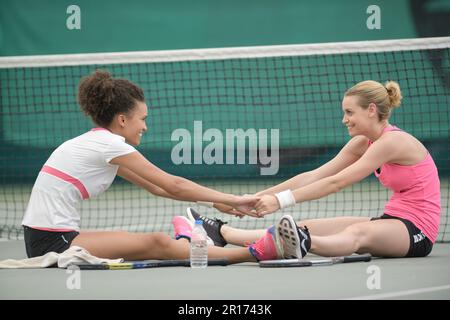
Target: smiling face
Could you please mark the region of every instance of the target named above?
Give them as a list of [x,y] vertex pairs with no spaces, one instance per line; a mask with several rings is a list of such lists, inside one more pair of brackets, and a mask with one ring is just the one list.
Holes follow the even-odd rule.
[[131,112],[127,115],[119,115],[122,126],[122,130],[121,134],[126,140],[130,144],[136,146],[140,144],[141,138],[144,132],[147,131],[146,120],[148,114],[148,110],[147,105],[143,102],[137,101],[135,106]]
[[365,135],[367,136],[370,131],[373,124],[378,122],[376,106],[375,104],[371,103],[367,109],[362,108],[359,104],[358,96],[345,96],[342,102],[343,117],[342,122],[347,128],[350,136],[353,137],[357,135]]

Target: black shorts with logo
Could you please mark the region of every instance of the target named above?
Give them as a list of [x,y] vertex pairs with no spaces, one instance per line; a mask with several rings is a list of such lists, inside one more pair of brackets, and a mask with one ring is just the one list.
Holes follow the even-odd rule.
[[40,230],[31,228],[27,226],[23,226],[24,228],[24,236],[26,251],[28,258],[45,255],[46,253],[51,252],[61,253],[69,248],[73,240],[80,232],[74,231],[64,232],[48,231]]
[[385,214],[381,215],[383,216],[372,218],[371,221],[375,220],[386,219],[396,219],[402,221],[405,225],[408,230],[410,238],[410,247],[408,252],[405,257],[423,257],[427,256],[431,252],[433,247],[433,243],[426,237],[420,229],[419,229],[409,220]]

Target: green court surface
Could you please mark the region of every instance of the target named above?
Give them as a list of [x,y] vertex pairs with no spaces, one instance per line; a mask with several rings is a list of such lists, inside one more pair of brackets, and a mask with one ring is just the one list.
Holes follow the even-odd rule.
[[[57,300],[76,299],[90,300],[105,299],[193,300],[313,300],[344,299],[450,299],[450,274],[447,269],[450,262],[450,243],[437,243],[429,257],[423,258],[383,259],[373,259],[372,262],[301,268],[259,268],[256,263],[245,263],[222,267],[210,267],[202,270],[178,267],[132,270],[79,271],[79,282],[73,282],[74,274],[62,268],[0,270],[0,300],[20,299]],[[24,242],[16,241],[0,241],[0,260],[8,258],[25,259]]]

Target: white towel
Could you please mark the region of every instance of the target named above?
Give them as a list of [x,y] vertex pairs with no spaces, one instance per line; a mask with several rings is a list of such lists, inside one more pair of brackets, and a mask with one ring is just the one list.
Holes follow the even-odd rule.
[[9,259],[0,261],[0,269],[29,268],[45,268],[57,264],[59,268],[66,268],[71,265],[75,264],[84,263],[96,264],[101,263],[119,263],[124,261],[124,259],[105,259],[96,257],[90,254],[86,249],[76,246],[72,246],[62,253],[50,252],[42,256],[21,260]]

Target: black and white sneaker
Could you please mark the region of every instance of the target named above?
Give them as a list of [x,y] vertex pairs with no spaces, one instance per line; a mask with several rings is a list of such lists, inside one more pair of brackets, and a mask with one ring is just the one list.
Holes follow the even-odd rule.
[[279,221],[277,225],[277,233],[283,245],[284,257],[286,259],[302,259],[306,255],[309,250],[311,246],[311,240],[309,232],[306,226],[304,228],[298,227],[291,215],[284,215]]
[[208,235],[212,240],[215,246],[223,247],[228,244],[223,237],[220,231],[222,226],[228,222],[224,222],[216,218],[212,219],[202,216],[192,208],[188,207],[187,210],[187,215],[190,220],[195,224],[195,220],[203,220],[203,226]]

